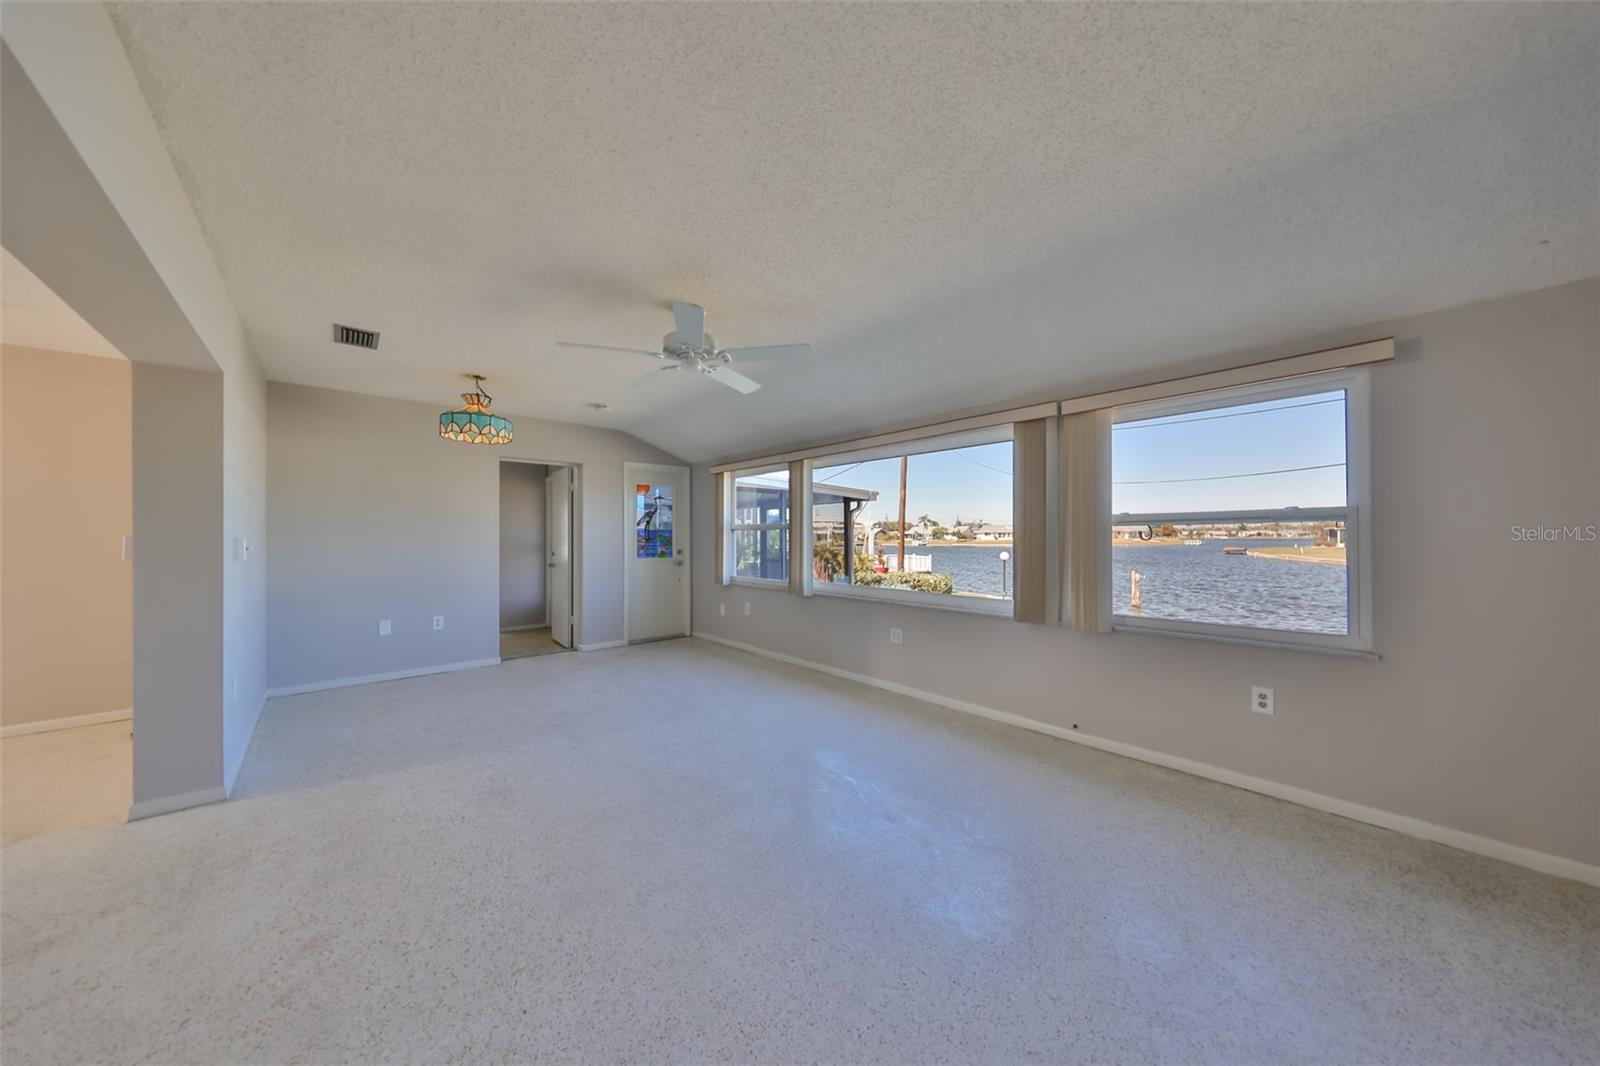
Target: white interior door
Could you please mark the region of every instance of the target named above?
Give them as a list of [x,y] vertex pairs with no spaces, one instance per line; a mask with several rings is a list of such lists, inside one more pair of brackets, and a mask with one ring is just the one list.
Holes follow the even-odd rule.
[[624,502],[627,528],[626,555],[627,638],[631,643],[689,634],[689,471],[685,467],[625,463]]
[[546,601],[551,637],[561,646],[571,648],[574,641],[572,609],[573,570],[572,557],[572,511],[573,483],[571,466],[556,466],[547,475],[546,509],[547,581]]

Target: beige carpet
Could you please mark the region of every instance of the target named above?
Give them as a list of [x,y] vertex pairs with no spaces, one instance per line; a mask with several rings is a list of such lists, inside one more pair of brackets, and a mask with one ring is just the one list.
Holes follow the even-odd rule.
[[918,1062],[1551,1062],[1600,1060],[1600,891],[737,652],[684,640],[277,699],[265,710],[234,801],[106,830],[23,841],[3,853],[0,1055],[7,1062]]
[[549,628],[545,627],[531,630],[502,631],[500,635],[500,658],[505,660],[569,651],[551,637]]
[[0,739],[0,844],[6,845],[50,834],[99,829],[124,823],[130,805],[132,787],[131,720]]

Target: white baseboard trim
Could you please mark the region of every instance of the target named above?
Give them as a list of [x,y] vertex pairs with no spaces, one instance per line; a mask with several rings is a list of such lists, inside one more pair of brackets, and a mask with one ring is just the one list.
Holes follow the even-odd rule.
[[949,708],[1189,774],[1397,832],[1590,885],[1600,887],[1600,866],[1551,854],[1231,770],[1206,763],[1068,729],[985,706],[822,664],[698,631],[697,638]]
[[227,798],[225,790],[221,786],[214,788],[201,790],[139,802],[132,805],[129,810],[128,820],[133,821],[165,814],[222,801]]
[[513,626],[502,626],[499,632],[519,632],[539,629],[548,628],[548,623]]
[[595,651],[625,646],[628,642],[624,640],[616,640],[612,641],[593,643],[581,643],[577,644],[577,650],[584,652]]
[[489,658],[367,675],[334,679],[306,684],[269,689],[266,694],[268,699],[352,686],[411,678],[498,665],[503,661],[498,657]]
[[133,716],[130,708],[17,724],[0,727],[0,738],[4,738],[128,720]]
[[268,693],[263,693],[262,699],[252,720],[250,730],[250,736],[231,767],[226,767],[223,786],[225,798],[230,798],[234,790],[238,775],[247,756],[250,743],[253,739],[254,730],[259,723],[259,719],[269,697]]

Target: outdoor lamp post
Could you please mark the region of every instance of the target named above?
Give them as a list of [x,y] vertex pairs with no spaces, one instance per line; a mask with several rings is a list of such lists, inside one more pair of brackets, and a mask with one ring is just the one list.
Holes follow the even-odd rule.
[[1007,579],[1007,567],[1010,557],[1010,553],[1006,551],[1001,551],[999,555],[1001,569],[1002,597],[1008,596]]

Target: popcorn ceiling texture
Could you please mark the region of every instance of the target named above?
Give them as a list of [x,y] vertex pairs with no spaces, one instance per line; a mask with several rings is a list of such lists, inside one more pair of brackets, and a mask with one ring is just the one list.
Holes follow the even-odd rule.
[[263,715],[233,801],[103,831],[29,840],[4,850],[3,1051],[6,1062],[1126,1062],[1591,1062],[1600,1057],[1600,891],[732,650],[686,640],[606,652],[544,656],[492,668],[273,700]]
[[[694,461],[1152,373],[1222,353],[1600,274],[1599,5],[550,5],[320,4],[114,4],[115,22],[264,366],[272,378],[434,402],[452,400],[460,371],[488,372],[505,410],[617,426]],[[767,388],[745,400],[687,375],[655,375],[642,357],[555,349],[558,339],[652,348],[669,327],[671,297],[700,301],[724,346],[816,341],[808,363],[747,367]],[[382,330],[379,354],[335,348],[327,336],[334,319]]]

